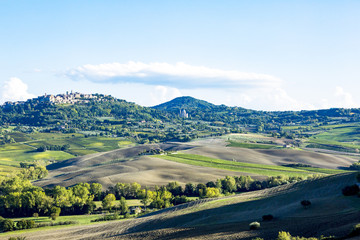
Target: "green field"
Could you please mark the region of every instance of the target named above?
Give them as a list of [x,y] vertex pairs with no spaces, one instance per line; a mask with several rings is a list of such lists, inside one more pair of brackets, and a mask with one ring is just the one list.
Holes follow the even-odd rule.
[[47,223],[52,223],[50,222],[57,223],[67,221],[72,221],[76,222],[75,224],[67,225],[48,226],[39,228],[28,229],[24,230],[20,230],[3,233],[0,234],[0,236],[14,235],[29,232],[40,231],[38,230],[49,229],[62,228],[77,225],[82,225],[95,224],[90,220],[94,220],[104,215],[102,214],[94,214],[90,215],[76,215],[64,216],[60,216],[54,221],[53,221],[48,217],[42,217],[34,218],[36,217],[20,218],[13,218],[12,220],[16,222],[22,219],[30,220],[34,220],[36,224]]
[[[128,206],[128,207],[139,206],[143,206],[143,205],[140,201],[142,200],[138,199],[127,199],[126,202]],[[96,206],[96,208],[102,207],[102,201],[94,201],[94,202]],[[116,200],[114,204],[114,205],[118,205],[120,204],[120,200]]]
[[338,125],[332,128],[329,128],[324,132],[316,135],[316,139],[321,140],[327,141],[331,141],[351,143],[360,143],[360,126],[357,124],[349,125],[345,124],[347,125]]
[[305,177],[312,174],[328,174],[341,173],[346,171],[338,170],[315,168],[298,168],[270,165],[247,163],[230,161],[226,160],[212,158],[199,155],[188,154],[184,154],[178,153],[179,154],[163,155],[154,155],[154,157],[177,162],[182,163],[199,166],[209,167],[247,173],[251,173],[266,176],[277,176],[282,175],[291,177],[296,176],[301,176]]
[[247,143],[232,141],[228,141],[229,143],[230,144],[226,146],[229,147],[236,147],[252,149],[272,149],[277,148],[279,147],[275,145],[265,144],[251,143]]
[[75,157],[74,156],[68,153],[61,151],[54,151],[38,152],[33,149],[33,150],[29,151],[25,150],[9,151],[2,151],[0,155],[0,164],[12,166],[19,166],[19,163],[22,162],[44,161],[57,161],[67,159]]
[[[109,151],[131,145],[134,143],[123,138],[115,138],[95,136],[86,137],[82,134],[78,133],[33,133],[27,134],[19,132],[13,132],[8,134],[17,142],[10,144],[0,145],[0,175],[6,175],[19,168],[21,162],[28,162],[41,161],[47,164],[52,162],[64,160],[93,153]],[[55,151],[37,152],[36,149],[44,145],[57,145],[61,146],[69,144],[70,148],[64,151]]]

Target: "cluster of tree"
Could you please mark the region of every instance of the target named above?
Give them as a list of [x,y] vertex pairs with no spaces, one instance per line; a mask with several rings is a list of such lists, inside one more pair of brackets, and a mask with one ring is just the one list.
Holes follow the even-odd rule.
[[[191,183],[186,184],[184,188],[176,182],[171,182],[164,186],[156,186],[153,191],[146,188],[142,188],[140,184],[136,183],[118,183],[104,192],[100,183],[80,183],[74,186],[67,188],[59,186],[44,190],[31,184],[30,179],[36,179],[41,176],[43,167],[30,167],[22,170],[20,174],[12,177],[0,178],[0,215],[4,217],[18,217],[33,216],[34,214],[48,216],[54,219],[61,214],[65,215],[80,214],[85,214],[93,212],[95,208],[94,200],[102,201],[102,206],[104,210],[115,211],[125,214],[129,211],[125,199],[140,199],[145,209],[147,207],[159,209],[168,207],[179,204],[188,202],[188,197],[212,198],[237,192],[251,191],[273,187],[291,182],[302,180],[302,178],[289,178],[281,176],[277,177],[272,177],[264,181],[257,181],[248,176],[232,177],[228,176],[215,182],[211,181],[205,184],[201,183],[196,185]],[[117,206],[115,200],[121,200]]]
[[271,177],[266,180],[262,181],[254,180],[249,176],[242,176],[236,177],[227,176],[223,179],[219,179],[215,182],[211,181],[205,184],[200,183],[195,186],[194,184],[190,183],[186,184],[183,193],[187,196],[197,196],[201,198],[206,198],[217,197],[224,193],[225,195],[237,192],[242,192],[253,191],[277,186],[293,182],[304,180],[304,178],[300,177],[287,177],[283,176]]
[[9,135],[3,135],[5,136],[0,135],[0,145],[3,145],[9,143],[15,143],[16,141]]
[[[21,165],[23,169],[18,173],[18,175],[21,179],[34,180],[41,179],[47,176],[48,175],[48,171],[45,166],[40,165],[36,164],[29,165],[25,164],[19,164]],[[25,167],[26,166],[28,167]]]
[[93,200],[95,193],[92,191],[97,188],[93,184],[81,183],[67,189],[65,187],[57,186],[51,189],[46,189],[45,191],[39,187],[33,186],[29,180],[21,178],[20,175],[0,179],[0,215],[4,217],[22,217],[33,216],[34,213],[43,216],[47,216],[55,218],[62,212],[64,214],[83,214],[92,212],[95,207]]
[[358,162],[356,162],[351,165],[350,165],[349,169],[352,170],[360,170],[360,161]]
[[5,232],[9,231],[26,229],[30,229],[35,227],[35,221],[33,220],[27,220],[23,219],[19,221],[15,224],[15,223],[13,220],[0,217],[0,232]]
[[358,195],[360,198],[360,174],[359,172],[356,176],[357,184],[350,185],[346,186],[342,189],[342,194],[345,196],[349,196]]
[[39,152],[44,152],[48,150],[53,151],[65,151],[70,148],[70,145],[68,144],[64,144],[66,145],[43,145],[38,147],[37,150]]
[[0,217],[0,232],[14,231],[17,230],[29,229],[43,227],[49,226],[64,225],[76,224],[78,222],[72,221],[65,221],[46,223],[38,223],[36,224],[34,220],[22,219],[16,222],[10,219],[6,219],[2,217]]

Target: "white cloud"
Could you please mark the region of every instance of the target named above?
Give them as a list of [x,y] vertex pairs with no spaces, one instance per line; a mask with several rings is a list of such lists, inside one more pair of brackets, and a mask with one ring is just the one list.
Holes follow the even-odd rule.
[[224,70],[200,66],[194,66],[180,62],[175,64],[163,63],[145,63],[131,61],[125,64],[117,63],[111,63],[95,65],[88,64],[69,70],[64,74],[71,79],[87,79],[93,81],[101,81],[139,83],[150,85],[158,85],[176,87],[185,89],[188,88],[207,88],[218,87],[227,88],[244,86],[251,87],[259,87],[276,86],[280,85],[281,80],[273,76],[264,74]]
[[335,106],[347,108],[358,107],[358,105],[354,102],[353,97],[351,93],[347,92],[341,87],[337,86],[335,89],[335,93],[334,94],[336,101]]
[[34,98],[36,96],[35,95],[28,93],[28,86],[21,79],[14,77],[13,77],[6,81],[5,84],[2,86],[1,91],[0,102],[2,103],[8,101],[21,101],[26,100],[30,98]]
[[157,105],[173,99],[177,97],[178,97],[182,96],[181,92],[177,89],[163,86],[156,86],[153,92],[150,93],[150,94],[152,101],[152,105]]
[[305,102],[299,101],[288,94],[287,91],[282,88],[274,88],[268,87],[270,88],[244,89],[241,88],[228,90],[226,89],[207,89],[199,91],[195,89],[189,90],[182,90],[182,94],[191,96],[208,101],[215,104],[224,104],[230,106],[234,106],[243,107],[248,109],[263,110],[271,111],[280,110],[278,111],[287,110],[308,110],[315,109],[314,106]]

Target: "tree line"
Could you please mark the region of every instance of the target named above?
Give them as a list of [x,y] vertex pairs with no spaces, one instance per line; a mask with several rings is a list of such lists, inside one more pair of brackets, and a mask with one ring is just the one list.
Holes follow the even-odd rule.
[[[96,206],[94,201],[102,201],[102,209],[107,210],[117,209],[126,209],[126,206],[113,206],[115,200],[130,199],[140,199],[145,208],[147,207],[159,209],[168,207],[179,204],[189,202],[188,197],[210,198],[240,192],[252,191],[267,188],[273,187],[291,182],[303,180],[299,177],[271,177],[264,181],[257,181],[248,176],[233,177],[229,176],[215,181],[211,181],[205,184],[201,183],[198,184],[188,183],[183,188],[178,182],[171,182],[163,186],[156,186],[152,189],[144,188],[138,183],[118,183],[104,191],[102,185],[98,183],[80,183],[67,188],[60,186],[43,189],[33,185],[29,180],[38,179],[41,174],[37,175],[36,169],[41,169],[41,167],[32,167],[21,170],[23,171],[15,176],[0,179],[0,216],[5,217],[27,217],[35,215],[45,216],[60,215],[86,214],[94,212]],[[121,211],[125,214],[125,210]]]

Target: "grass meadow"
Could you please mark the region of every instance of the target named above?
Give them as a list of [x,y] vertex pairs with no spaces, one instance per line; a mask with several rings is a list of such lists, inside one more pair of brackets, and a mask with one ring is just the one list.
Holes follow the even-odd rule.
[[247,163],[217,159],[199,155],[176,153],[178,154],[162,155],[155,155],[154,157],[177,162],[182,163],[198,166],[210,167],[215,168],[241,172],[254,174],[266,176],[277,176],[282,175],[290,177],[299,176],[305,177],[309,175],[316,174],[332,174],[346,172],[342,170],[325,169],[319,168],[304,167],[300,168],[271,165]]
[[[66,134],[62,133],[33,133],[27,134],[18,132],[9,133],[16,143],[0,145],[0,175],[6,175],[18,169],[20,162],[32,162],[39,161],[47,163],[64,160],[93,153],[110,151],[116,149],[132,145],[133,143],[123,138],[113,138],[96,136],[92,136],[85,138],[83,134],[77,133],[70,133]],[[69,144],[70,148],[64,151],[55,151],[37,152],[36,149],[41,146],[46,145],[59,145],[61,146]]]

